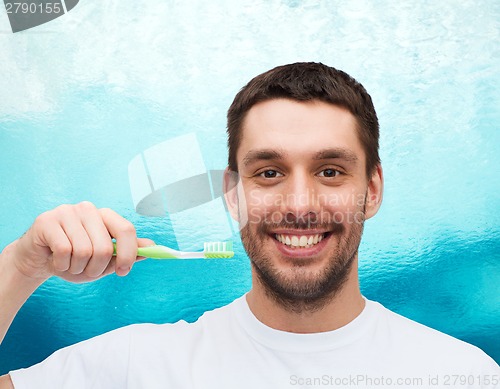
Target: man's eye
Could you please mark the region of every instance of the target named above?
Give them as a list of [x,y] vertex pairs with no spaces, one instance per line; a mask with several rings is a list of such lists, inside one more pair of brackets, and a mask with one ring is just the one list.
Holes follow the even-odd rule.
[[336,177],[341,174],[341,172],[337,170],[333,169],[323,169],[319,174],[319,176],[324,177],[331,178]]
[[283,175],[275,170],[267,170],[260,173],[259,176],[265,178],[275,178],[279,176],[280,174],[281,176]]

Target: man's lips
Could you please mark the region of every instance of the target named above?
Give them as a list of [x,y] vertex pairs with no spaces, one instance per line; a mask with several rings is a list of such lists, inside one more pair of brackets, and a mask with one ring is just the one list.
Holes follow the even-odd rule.
[[281,252],[287,256],[292,257],[308,257],[316,255],[324,248],[333,232],[331,231],[317,230],[275,230],[268,234],[274,241],[278,249]]

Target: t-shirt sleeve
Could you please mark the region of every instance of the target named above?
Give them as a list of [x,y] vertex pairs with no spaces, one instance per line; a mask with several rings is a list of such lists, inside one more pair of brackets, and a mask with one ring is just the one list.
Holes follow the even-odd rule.
[[30,388],[49,389],[69,388],[76,389],[110,389],[127,387],[127,375],[130,352],[130,342],[131,334],[130,327],[124,327],[59,350],[55,352],[45,360],[31,367],[9,372],[14,385],[15,389],[26,389]]

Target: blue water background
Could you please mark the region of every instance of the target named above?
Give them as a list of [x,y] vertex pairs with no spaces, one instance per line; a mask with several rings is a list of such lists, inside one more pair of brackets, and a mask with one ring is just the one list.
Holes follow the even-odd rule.
[[[170,246],[177,244],[168,218],[148,218],[135,214],[130,194],[127,169],[128,162],[140,152],[167,139],[190,132],[197,134],[208,169],[224,168],[226,160],[225,113],[236,92],[254,75],[277,65],[299,61],[320,61],[344,70],[362,82],[374,99],[381,125],[381,153],[386,181],[384,203],[377,217],[367,222],[360,252],[360,275],[363,294],[410,318],[474,344],[500,362],[500,184],[500,98],[499,1],[280,1],[253,1],[181,2],[84,0],[68,14],[38,28],[12,35],[6,15],[0,9],[0,249],[22,234],[38,214],[61,204],[90,200],[100,207],[112,208],[135,224],[139,235]],[[205,311],[230,302],[251,288],[250,267],[239,238],[235,235],[236,257],[231,260],[138,263],[127,278],[112,276],[90,284],[75,285],[53,278],[40,287],[21,309],[0,349],[0,374],[41,361],[55,350],[129,323],[194,321]],[[191,223],[192,240],[202,242],[210,222],[201,215]]]

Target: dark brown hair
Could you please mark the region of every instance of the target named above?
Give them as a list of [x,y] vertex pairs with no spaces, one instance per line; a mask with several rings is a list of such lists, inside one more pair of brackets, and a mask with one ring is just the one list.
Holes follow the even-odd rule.
[[257,103],[272,99],[285,98],[300,101],[310,101],[317,100],[343,107],[351,112],[358,122],[358,136],[366,154],[366,171],[369,178],[375,167],[380,161],[378,150],[379,146],[379,126],[377,116],[370,96],[362,85],[353,78],[344,72],[320,63],[310,63],[297,63],[276,67],[254,78],[238,92],[228,111],[227,118],[228,148],[229,152],[228,162],[229,170],[238,171],[236,155],[241,139],[242,125],[247,112]]

